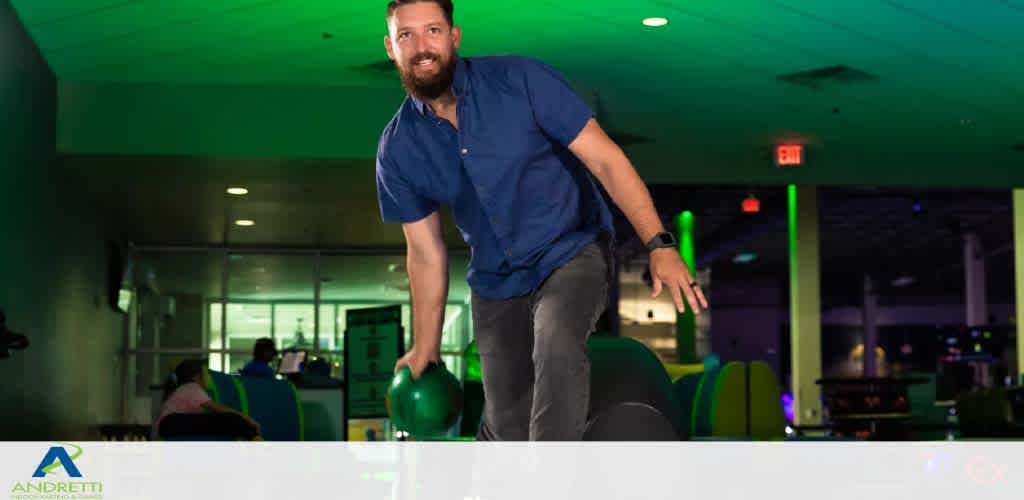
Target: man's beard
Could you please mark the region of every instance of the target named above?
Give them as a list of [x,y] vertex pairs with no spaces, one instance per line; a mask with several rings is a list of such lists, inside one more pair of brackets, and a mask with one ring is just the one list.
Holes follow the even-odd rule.
[[[438,98],[450,89],[454,80],[457,54],[453,51],[448,60],[444,62],[437,54],[424,53],[418,54],[410,60],[409,69],[398,67],[403,86],[408,93],[421,100],[433,100]],[[431,76],[420,77],[415,74],[415,64],[427,57],[433,58],[439,66],[438,72]]]

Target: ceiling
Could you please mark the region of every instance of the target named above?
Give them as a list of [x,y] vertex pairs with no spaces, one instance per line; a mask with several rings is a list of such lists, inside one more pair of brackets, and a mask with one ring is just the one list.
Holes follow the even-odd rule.
[[[267,247],[338,248],[385,251],[404,250],[404,239],[399,226],[382,224],[379,217],[373,162],[337,160],[289,160],[201,158],[169,156],[145,157],[97,155],[62,155],[59,160],[66,179],[91,205],[100,208],[134,243],[146,245],[255,245]],[[460,234],[445,211],[444,237],[451,248],[464,247]],[[225,194],[229,186],[244,186],[249,192],[244,197]],[[243,228],[233,223],[240,219],[253,220],[255,225]]]
[[[463,55],[514,53],[542,58],[562,70],[594,104],[599,97],[605,127],[647,140],[627,147],[631,157],[649,182],[735,182],[755,175],[760,182],[917,183],[1010,185],[1017,183],[1023,154],[1012,149],[1024,141],[1024,64],[1024,2],[1019,0],[935,1],[692,0],[687,2],[658,0],[458,0],[455,19],[465,29]],[[380,130],[400,98],[400,87],[382,49],[384,1],[288,0],[13,0],[13,4],[62,84],[147,82],[165,85],[236,85],[267,88],[267,100],[275,98],[271,89],[337,87],[336,104],[345,102],[346,89],[390,89],[396,92],[364,104],[338,128],[336,147],[307,149],[346,158],[370,158],[376,145],[362,129]],[[812,168],[779,174],[771,166],[768,147],[783,140],[806,143]],[[146,130],[148,99],[138,99],[136,112],[123,130]],[[301,114],[280,127],[302,135],[325,124],[303,122]],[[216,116],[217,99],[210,97],[184,116]],[[134,135],[122,142],[102,142],[114,155],[146,141]],[[261,156],[271,156],[264,147],[278,132],[268,132],[248,143]],[[671,22],[663,28],[648,28],[639,22],[647,16],[664,16]],[[87,143],[71,141],[71,153],[96,150]],[[216,157],[216,143],[190,148]],[[166,142],[178,139],[156,126],[152,132]],[[821,79],[782,78],[803,71]],[[240,121],[255,121],[267,111],[261,109]],[[189,150],[176,144],[150,149]],[[237,156],[240,147],[220,148]],[[187,99],[171,106],[188,106]]]
[[[350,303],[409,302],[409,283],[405,269],[405,257],[401,255],[348,255],[322,254],[318,263],[314,252],[266,253],[225,253],[221,251],[151,251],[143,249],[137,258],[143,272],[151,272],[159,292],[168,295],[197,295],[209,300],[224,296],[222,290],[223,270],[227,267],[227,297],[234,302],[254,301],[258,302],[273,301],[313,302],[317,280],[321,301]],[[465,303],[470,297],[465,278],[468,258],[456,255],[449,259],[449,303]]]
[[[516,53],[540,58],[560,68],[595,108],[605,128],[632,137],[625,149],[650,185],[665,221],[683,208],[698,213],[698,254],[715,258],[716,276],[786,272],[784,200],[781,184],[822,183],[821,200],[823,286],[856,287],[857,275],[868,269],[890,275],[903,270],[931,271],[934,290],[956,292],[961,229],[977,230],[991,255],[990,284],[1002,290],[1011,277],[1009,187],[1024,186],[1024,0],[857,0],[689,0],[456,0],[456,20],[464,29],[463,55]],[[60,161],[83,196],[102,207],[135,243],[401,250],[401,230],[378,223],[372,160],[376,136],[401,99],[401,89],[382,49],[384,0],[11,0],[63,88],[105,88],[105,102],[88,92],[64,94],[58,127],[72,138]],[[780,170],[771,164],[770,147],[786,140],[807,145],[807,167]],[[737,215],[738,199],[756,187],[765,207],[758,221]],[[731,251],[755,250],[761,258],[745,267],[727,262]],[[246,198],[227,197],[223,188],[239,183],[251,189]],[[639,22],[650,15],[669,18],[668,26],[650,29]],[[452,247],[463,248],[457,230],[448,222],[445,237]],[[921,214],[907,208],[917,196],[925,199]],[[237,217],[257,220],[252,228],[233,226]],[[124,103],[113,119],[110,103]],[[330,112],[308,118],[318,107]]]

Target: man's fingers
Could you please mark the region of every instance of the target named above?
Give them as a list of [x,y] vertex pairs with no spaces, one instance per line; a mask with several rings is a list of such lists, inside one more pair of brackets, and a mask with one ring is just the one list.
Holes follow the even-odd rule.
[[678,287],[682,289],[687,301],[695,315],[700,313],[701,309],[696,298],[695,293],[694,287],[692,287],[687,283],[681,283]]
[[661,291],[662,285],[661,281],[657,278],[653,278],[653,290],[652,297],[656,298],[660,295]]
[[[396,361],[394,372],[396,373],[398,372],[403,368],[401,367],[409,366],[408,360],[404,357],[403,357]],[[410,368],[411,370],[411,365]]]
[[682,299],[679,288],[678,286],[669,286],[669,289],[673,297],[675,303],[680,314],[681,313],[685,312],[685,308]]
[[708,303],[706,298],[701,288],[695,285],[693,288],[697,296],[697,297],[701,304],[702,308],[708,309]]
[[680,285],[686,294],[688,300],[695,313],[699,313],[701,309],[707,309],[708,305],[707,301],[695,278],[690,273],[688,269],[684,266],[683,271],[683,278],[685,281]]

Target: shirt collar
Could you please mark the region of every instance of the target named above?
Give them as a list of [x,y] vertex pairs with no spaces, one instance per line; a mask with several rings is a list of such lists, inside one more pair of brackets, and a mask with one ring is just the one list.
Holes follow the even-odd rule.
[[[452,87],[453,92],[457,98],[461,97],[467,94],[469,90],[469,81],[466,62],[463,58],[456,56],[456,67]],[[427,110],[426,104],[414,96],[409,95],[415,109],[423,116]]]

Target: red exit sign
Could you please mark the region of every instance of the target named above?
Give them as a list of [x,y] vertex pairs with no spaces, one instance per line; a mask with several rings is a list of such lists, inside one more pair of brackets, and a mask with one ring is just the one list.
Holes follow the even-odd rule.
[[781,167],[786,166],[796,166],[803,165],[804,159],[804,151],[802,145],[780,145],[776,147],[775,154],[775,161],[776,165]]

